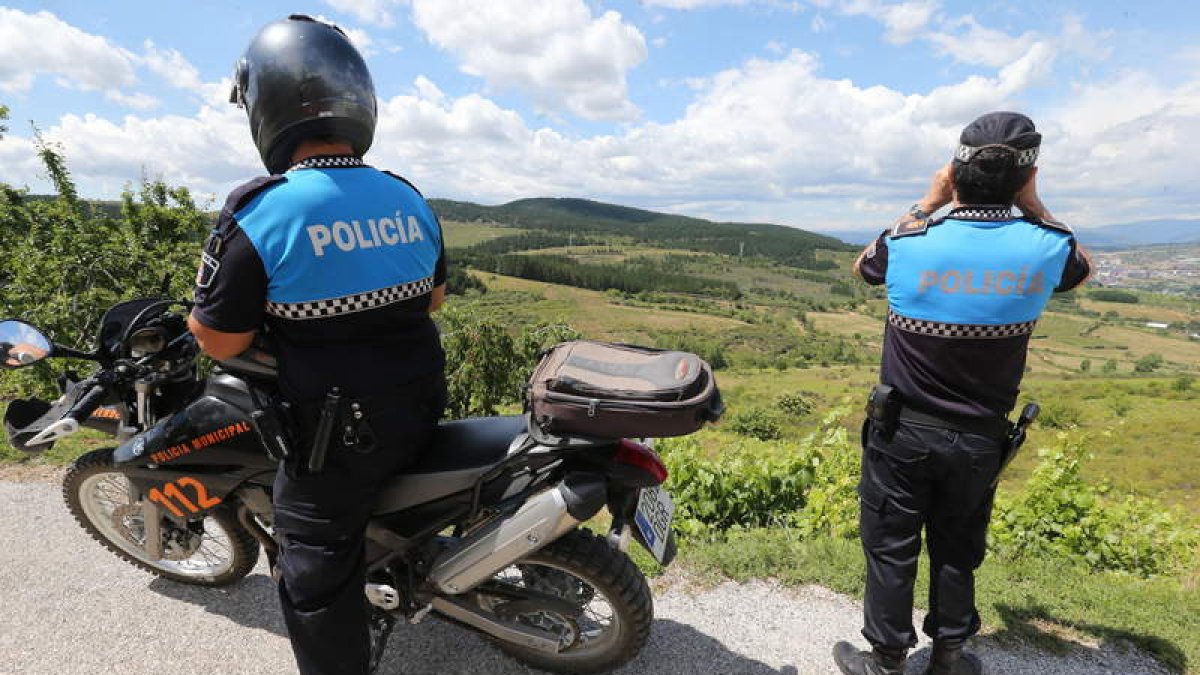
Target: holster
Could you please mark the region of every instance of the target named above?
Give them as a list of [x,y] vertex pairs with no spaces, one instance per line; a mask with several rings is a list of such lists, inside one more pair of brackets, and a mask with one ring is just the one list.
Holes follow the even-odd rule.
[[283,462],[287,461],[295,454],[294,445],[293,421],[290,414],[290,406],[286,401],[278,400],[271,400],[250,414],[256,431],[269,456],[276,461]]
[[876,384],[870,392],[866,406],[866,414],[873,427],[878,430],[885,440],[891,440],[895,432],[902,406],[900,397],[892,386],[884,384]]
[[999,470],[991,486],[996,487],[1004,471],[1014,458],[1025,441],[1027,436],[1027,429],[1036,419],[1041,411],[1037,403],[1029,403],[1024,407],[1017,420],[1013,424],[1009,434]]

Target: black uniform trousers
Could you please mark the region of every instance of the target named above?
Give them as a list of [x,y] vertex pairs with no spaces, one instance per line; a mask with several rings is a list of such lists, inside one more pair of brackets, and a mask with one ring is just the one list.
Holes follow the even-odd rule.
[[[364,675],[369,672],[370,642],[368,626],[369,607],[365,597],[365,529],[379,490],[413,461],[428,442],[445,404],[445,384],[441,375],[414,383],[401,395],[371,398],[363,403],[367,424],[377,440],[375,450],[365,454],[341,445],[341,431],[335,428],[323,472],[316,474],[281,466],[274,483],[275,530],[280,544],[279,566],[281,574],[279,592],[284,618],[301,675]],[[298,405],[302,443],[309,444],[319,411],[318,406]]]
[[963,640],[979,631],[980,623],[974,596],[974,571],[982,564],[986,549],[986,535],[995,490],[990,486],[1000,469],[1005,444],[1004,440],[901,421],[890,440],[881,433],[877,425],[869,421],[863,427],[862,478],[860,484],[860,534],[866,558],[867,573],[863,635],[873,647],[891,650],[909,649],[918,643],[912,620],[913,595],[923,528],[931,562],[928,612],[922,630],[936,640]]

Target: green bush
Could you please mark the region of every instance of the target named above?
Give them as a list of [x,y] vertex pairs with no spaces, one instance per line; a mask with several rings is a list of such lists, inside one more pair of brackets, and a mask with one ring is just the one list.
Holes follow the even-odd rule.
[[803,449],[781,452],[778,447],[759,441],[720,434],[723,443],[716,457],[708,457],[696,436],[659,441],[658,448],[670,471],[668,486],[676,502],[675,527],[684,536],[700,536],[735,527],[750,527],[778,524],[803,505],[807,488],[812,480],[815,456]]
[[1076,427],[1081,423],[1081,413],[1078,408],[1068,403],[1055,399],[1041,404],[1041,409],[1038,419],[1038,424],[1055,429],[1066,429]]
[[1164,365],[1165,361],[1161,355],[1156,353],[1151,353],[1139,358],[1134,365],[1134,372],[1141,373],[1148,373],[1153,372]]
[[659,348],[687,352],[695,354],[707,362],[713,370],[726,368],[729,364],[724,347],[717,339],[701,337],[692,333],[678,332],[667,332],[656,335],[655,340],[655,346]]
[[814,410],[815,406],[815,395],[807,393],[792,392],[783,394],[776,398],[774,406],[777,410],[790,417],[797,418],[806,416]]
[[[159,181],[141,183],[137,192],[125,190],[119,203],[90,204],[80,200],[61,152],[36,138],[38,153],[59,196],[51,199],[35,197],[0,183],[0,312],[0,317],[21,319],[40,327],[57,343],[89,351],[94,345],[98,321],[103,312],[119,301],[163,293],[174,298],[189,298],[204,236],[211,226],[211,217],[198,207],[187,189],[171,187]],[[43,365],[6,375],[0,388],[0,395],[46,395],[56,390],[51,368]]]
[[568,326],[560,324],[545,324],[535,325],[513,335],[498,324],[462,308],[449,306],[435,316],[442,330],[443,347],[446,353],[446,374],[448,395],[447,416],[453,419],[480,415],[495,415],[500,407],[521,402],[523,387],[537,363],[542,350],[556,343],[580,338],[580,334]]
[[768,441],[778,439],[782,436],[782,424],[777,413],[768,409],[757,407],[749,407],[737,411],[730,415],[728,424],[731,431],[735,433],[762,441]]
[[857,489],[860,476],[861,449],[857,437],[852,440],[845,429],[837,423],[846,411],[836,410],[826,417],[821,431],[805,440],[813,443],[814,469],[812,484],[806,497],[805,507],[792,515],[791,523],[804,538],[832,537],[837,538],[856,538],[859,530],[859,499]]
[[991,528],[991,545],[999,554],[1011,556],[1037,555],[1071,559],[1096,570],[1118,571],[1148,576],[1176,570],[1195,558],[1195,548],[1199,539],[1195,531],[1154,500],[1132,496],[1110,501],[1106,497],[1109,488],[1085,481],[1081,475],[1081,466],[1087,455],[1084,441],[1072,441],[1060,433],[1060,448],[1042,453],[1043,460],[1034,471],[1023,492],[1015,496],[1002,495],[997,501]]

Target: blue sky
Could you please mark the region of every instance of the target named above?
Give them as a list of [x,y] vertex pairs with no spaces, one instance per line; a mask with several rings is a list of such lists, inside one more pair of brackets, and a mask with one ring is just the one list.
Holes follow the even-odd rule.
[[146,174],[187,186],[214,204],[241,181],[262,172],[241,111],[224,103],[232,63],[263,24],[296,11],[325,17],[347,29],[366,56],[376,80],[382,121],[369,161],[407,176],[431,196],[495,203],[532,196],[577,196],[722,220],[768,221],[814,229],[871,228],[889,222],[920,196],[929,176],[949,158],[960,128],[983,111],[1012,108],[1032,115],[1045,135],[1039,184],[1049,208],[1078,228],[1135,220],[1200,217],[1196,164],[1200,143],[1200,3],[1186,2],[796,0],[311,0],[305,3],[83,1],[0,4],[0,103],[11,107],[9,131],[0,142],[0,181],[47,190],[31,146],[30,121],[63,149],[84,195],[111,198]]

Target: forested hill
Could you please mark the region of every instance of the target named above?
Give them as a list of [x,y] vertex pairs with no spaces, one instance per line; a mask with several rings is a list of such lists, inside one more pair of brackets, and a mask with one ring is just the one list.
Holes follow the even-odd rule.
[[719,223],[697,218],[662,213],[582,199],[566,198],[534,198],[520,200],[497,206],[485,206],[467,202],[434,199],[429,201],[442,220],[465,222],[486,222],[527,230],[540,230],[558,233],[599,236],[612,235],[631,238],[638,242],[669,248],[718,253],[729,255],[762,256],[796,267],[813,268],[816,262],[815,250],[849,251],[854,249],[835,238],[781,225],[741,223]]

